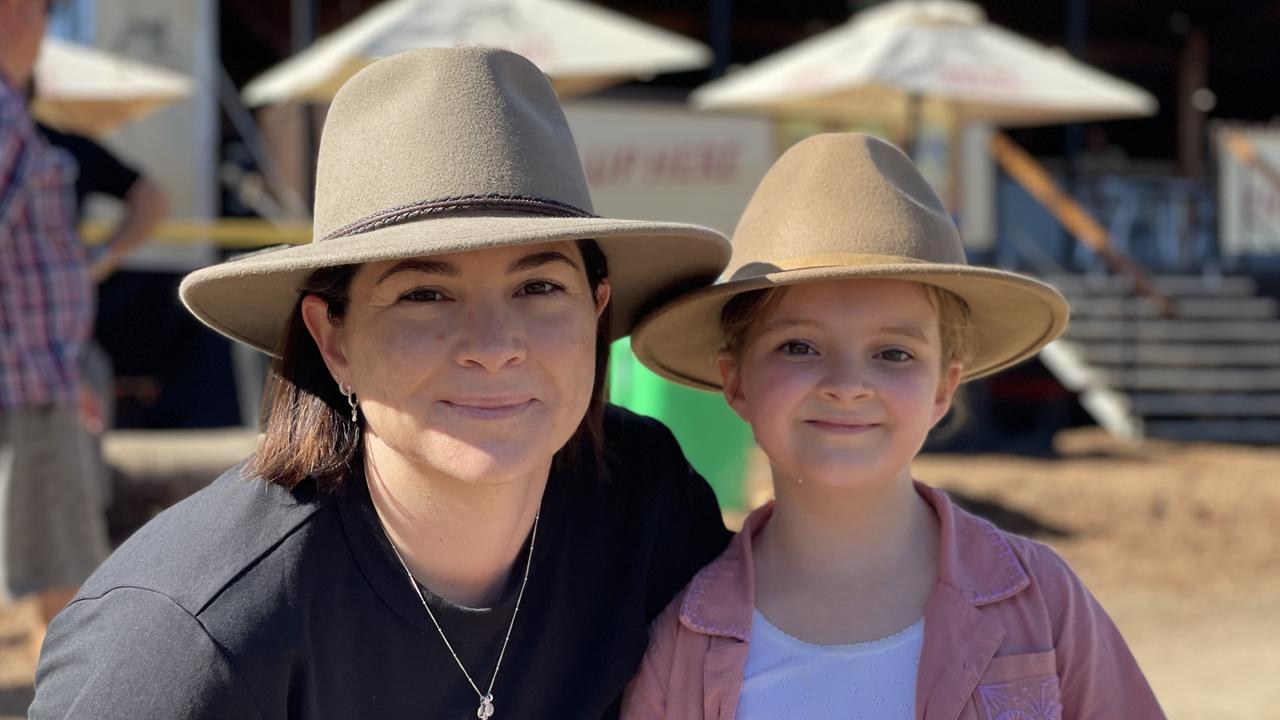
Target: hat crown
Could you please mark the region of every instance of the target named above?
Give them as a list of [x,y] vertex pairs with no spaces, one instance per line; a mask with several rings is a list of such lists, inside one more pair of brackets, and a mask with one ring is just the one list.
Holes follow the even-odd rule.
[[878,256],[899,261],[953,264],[966,264],[962,241],[942,202],[903,152],[883,140],[861,134],[841,133],[812,136],[794,145],[783,154],[764,177],[745,210],[733,235],[733,256],[723,278],[738,280],[778,270],[802,268],[810,258],[820,265],[823,257],[842,255]]
[[[359,232],[363,223],[408,209],[448,205],[450,209],[489,214],[519,212],[545,213],[555,207],[570,215],[589,215],[594,211],[574,140],[551,85],[536,66],[517,54],[493,48],[430,48],[403,53],[372,63],[345,83],[332,102],[324,127],[317,167],[314,236],[317,240],[346,231]],[[525,210],[482,202],[491,198],[529,202]]]

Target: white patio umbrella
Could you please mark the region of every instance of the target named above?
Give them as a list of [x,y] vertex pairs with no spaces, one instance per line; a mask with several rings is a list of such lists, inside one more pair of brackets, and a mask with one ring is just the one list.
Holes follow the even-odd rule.
[[374,59],[414,48],[468,45],[503,47],[522,54],[539,66],[551,79],[562,97],[580,94],[631,78],[704,67],[711,61],[708,49],[698,42],[602,8],[574,0],[388,0],[248,83],[242,94],[247,105],[254,106],[291,101],[328,101],[346,79]]
[[34,71],[36,94],[32,108],[36,117],[53,126],[73,132],[101,136],[127,122],[138,119],[192,94],[193,87],[191,79],[177,72],[121,57],[98,49],[47,36],[43,40]]
[[988,22],[982,9],[975,4],[950,0],[895,0],[859,13],[841,26],[808,39],[696,90],[690,101],[699,109],[744,110],[839,121],[869,121],[885,123],[909,135],[914,128],[920,98],[945,102],[957,122],[983,121],[1006,126],[1023,126],[1155,114],[1157,101],[1142,89],[1083,64],[1061,50],[1045,47]]

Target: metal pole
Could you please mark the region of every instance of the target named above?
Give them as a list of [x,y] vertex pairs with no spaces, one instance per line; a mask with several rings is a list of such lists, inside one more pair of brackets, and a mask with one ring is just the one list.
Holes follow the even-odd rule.
[[[302,119],[300,137],[304,187],[302,193],[306,207],[310,210],[313,204],[314,188],[316,143],[311,104],[305,101],[298,104]],[[291,0],[291,44],[293,53],[301,52],[311,45],[315,38],[317,7],[317,0]]]
[[733,0],[709,0],[709,41],[713,54],[713,62],[710,74],[712,79],[722,77],[726,72],[731,61],[732,50],[731,45],[731,33]]
[[[1087,0],[1068,0],[1066,7],[1065,30],[1065,44],[1068,51],[1073,57],[1082,61],[1086,49],[1087,39]],[[1068,184],[1074,191],[1077,169],[1077,158],[1083,146],[1083,126],[1077,122],[1065,126],[1064,154],[1067,164]]]
[[316,0],[292,0],[291,7],[291,48],[294,53],[300,52],[310,45],[314,39],[315,29]]

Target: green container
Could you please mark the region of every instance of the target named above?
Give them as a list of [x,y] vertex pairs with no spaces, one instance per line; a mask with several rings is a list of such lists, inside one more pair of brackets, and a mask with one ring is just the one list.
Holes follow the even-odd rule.
[[625,338],[613,343],[610,364],[610,401],[635,412],[661,420],[676,436],[688,460],[711,484],[723,510],[745,510],[745,483],[747,460],[753,440],[749,426],[734,414],[720,394],[691,389],[665,380],[643,366],[631,352],[629,340]]

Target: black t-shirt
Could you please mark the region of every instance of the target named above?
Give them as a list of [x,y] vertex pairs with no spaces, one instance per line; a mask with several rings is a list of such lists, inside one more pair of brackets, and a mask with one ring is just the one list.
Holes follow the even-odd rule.
[[[203,491],[160,515],[121,547],[84,586],[75,601],[52,623],[41,660],[30,718],[475,718],[478,700],[430,621],[380,529],[363,477],[352,476],[339,491],[321,494],[306,486],[289,492],[231,470]],[[615,718],[619,696],[646,648],[648,624],[695,571],[722,550],[728,539],[710,488],[688,465],[670,433],[658,422],[611,407],[606,416],[609,477],[601,480],[588,470],[552,472],[544,498],[530,577],[494,691],[496,718]],[[470,610],[430,596],[436,616],[477,684],[487,687],[523,574],[525,545],[502,597],[490,609]]]
[[140,176],[138,172],[122,162],[114,155],[93,141],[82,136],[63,133],[40,123],[39,131],[51,145],[66,150],[77,163],[79,170],[74,186],[78,218],[82,212],[85,200],[89,194],[103,194],[123,200]]

